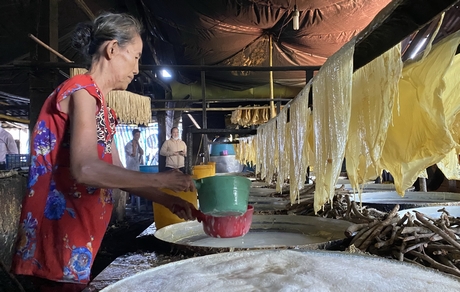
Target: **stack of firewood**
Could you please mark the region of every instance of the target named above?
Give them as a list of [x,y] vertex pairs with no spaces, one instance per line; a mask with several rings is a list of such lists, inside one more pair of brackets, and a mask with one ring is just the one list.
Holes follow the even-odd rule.
[[351,251],[358,249],[363,252],[396,259],[429,267],[460,277],[460,218],[454,218],[444,208],[438,211],[442,213],[439,219],[431,218],[419,212],[409,213],[408,211],[401,219],[398,215],[399,205],[396,205],[393,210],[389,213],[381,220],[373,220],[369,219],[369,222],[355,224],[351,226],[346,230],[345,235],[352,238],[349,249]]

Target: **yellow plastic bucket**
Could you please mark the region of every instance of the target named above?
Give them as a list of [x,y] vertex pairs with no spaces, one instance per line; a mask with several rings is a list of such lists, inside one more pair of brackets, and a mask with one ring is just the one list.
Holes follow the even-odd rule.
[[199,179],[215,175],[215,165],[196,165],[192,167],[192,175],[194,179]]
[[216,164],[217,163],[213,161],[209,161],[208,163],[207,161],[207,165],[211,165],[213,168],[212,172],[213,170],[213,177],[215,174]]
[[[157,203],[153,203],[154,220],[156,228],[159,229],[166,226],[177,223],[183,222],[185,221],[173,213],[167,208],[162,205]],[[161,191],[171,195],[179,197],[193,204],[197,208],[197,192],[175,192],[169,189],[161,189]]]

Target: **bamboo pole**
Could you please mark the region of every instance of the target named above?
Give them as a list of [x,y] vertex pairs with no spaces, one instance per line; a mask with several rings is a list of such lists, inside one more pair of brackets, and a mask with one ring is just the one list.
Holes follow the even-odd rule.
[[[274,88],[273,71],[271,70],[269,71],[270,81],[270,100],[271,98],[270,105],[270,110],[271,116],[269,117],[273,118],[276,117],[276,113],[273,98],[274,100]],[[272,36],[270,33],[269,38],[269,66],[272,67],[273,65],[273,43]]]
[[[252,107],[239,107],[219,108],[206,108],[206,111],[229,111],[240,110],[255,109],[259,109],[272,108],[269,106],[254,106]],[[167,111],[171,110],[184,111],[202,111],[202,109],[200,108],[152,108],[152,111]],[[280,107],[283,108],[283,107],[284,106]]]
[[94,20],[95,19],[95,15],[93,13],[83,0],[74,0],[74,1],[81,10],[87,15],[90,20]]
[[30,123],[30,120],[26,119],[23,119],[10,116],[2,114],[0,114],[0,119],[4,119],[7,120],[21,123],[28,124]]
[[39,44],[43,46],[43,47],[47,49],[63,60],[68,63],[72,63],[74,62],[70,60],[52,48],[43,42],[32,34],[28,34],[28,36]]

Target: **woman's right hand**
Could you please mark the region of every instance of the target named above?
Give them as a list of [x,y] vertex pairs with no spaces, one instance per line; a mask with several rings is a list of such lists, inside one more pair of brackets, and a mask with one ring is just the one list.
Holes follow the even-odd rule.
[[[165,188],[170,189],[174,191],[195,191],[195,185],[193,179],[188,175],[184,174],[178,170],[170,170],[170,171],[158,173],[157,175],[162,176],[160,180],[161,180],[162,184],[161,188]],[[154,186],[157,187],[159,186]]]

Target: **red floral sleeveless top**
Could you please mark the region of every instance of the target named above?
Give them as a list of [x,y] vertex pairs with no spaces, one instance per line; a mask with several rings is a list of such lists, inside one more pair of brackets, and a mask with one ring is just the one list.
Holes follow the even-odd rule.
[[31,275],[61,282],[88,283],[90,276],[90,270],[96,254],[99,248],[111,216],[112,208],[112,191],[79,184],[72,178],[70,171],[70,141],[69,116],[59,110],[59,103],[77,90],[85,90],[95,98],[99,109],[95,114],[97,125],[97,148],[100,159],[112,164],[111,145],[115,131],[116,121],[115,113],[105,105],[104,97],[93,80],[89,75],[77,75],[62,83],[45,101],[32,134],[31,147],[31,162],[28,181],[28,192],[23,201],[19,230],[12,270],[16,274]]

